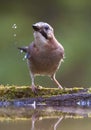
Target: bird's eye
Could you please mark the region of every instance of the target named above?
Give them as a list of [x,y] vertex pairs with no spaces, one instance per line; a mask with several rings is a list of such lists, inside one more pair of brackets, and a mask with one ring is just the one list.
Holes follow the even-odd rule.
[[45,30],[48,30],[49,28],[49,26],[45,26]]

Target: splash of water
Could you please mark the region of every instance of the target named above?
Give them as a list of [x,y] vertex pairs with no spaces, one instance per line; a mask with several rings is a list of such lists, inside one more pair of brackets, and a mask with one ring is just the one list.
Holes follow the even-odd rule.
[[16,30],[18,28],[16,24],[15,23],[12,25],[13,33],[14,42],[15,46],[17,44],[16,35],[17,37]]
[[15,29],[17,29],[17,25],[15,24],[13,24],[12,28]]
[[21,53],[23,53],[23,50],[20,50]]
[[13,34],[14,37],[16,37],[16,34]]
[[27,59],[27,54],[25,54],[23,58],[23,61]]
[[14,32],[13,36],[15,39],[16,35],[15,30],[17,29],[17,25],[15,24],[13,24],[12,27],[13,30],[14,28]]

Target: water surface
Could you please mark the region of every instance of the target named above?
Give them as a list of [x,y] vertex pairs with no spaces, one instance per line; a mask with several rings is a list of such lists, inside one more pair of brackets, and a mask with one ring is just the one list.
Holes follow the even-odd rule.
[[53,107],[39,106],[35,109],[31,106],[25,107],[18,107],[11,106],[7,107],[1,107],[0,110],[0,130],[35,130],[78,130],[76,129],[84,130],[90,130],[91,128],[91,111],[90,107],[71,107],[57,106]]

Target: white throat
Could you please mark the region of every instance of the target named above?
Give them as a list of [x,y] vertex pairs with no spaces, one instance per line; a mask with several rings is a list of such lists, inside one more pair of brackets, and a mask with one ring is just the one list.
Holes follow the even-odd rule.
[[45,46],[43,45],[47,44],[47,39],[45,39],[45,37],[40,33],[35,31],[34,34],[35,43],[40,46]]

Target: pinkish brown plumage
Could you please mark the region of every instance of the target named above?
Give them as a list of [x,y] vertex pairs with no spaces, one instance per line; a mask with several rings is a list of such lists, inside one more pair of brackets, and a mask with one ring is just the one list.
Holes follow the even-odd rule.
[[34,30],[34,40],[29,46],[25,47],[20,47],[19,49],[25,52],[26,53],[27,61],[30,73],[30,74],[32,81],[32,91],[34,92],[36,91],[36,87],[34,81],[34,77],[37,75],[47,75],[56,83],[58,87],[62,89],[62,87],[56,79],[55,76],[56,72],[60,65],[62,60],[63,60],[64,56],[64,49],[62,45],[58,42],[54,35],[54,33],[53,28],[48,24],[43,22],[39,22],[37,23],[32,25],[32,26]]

